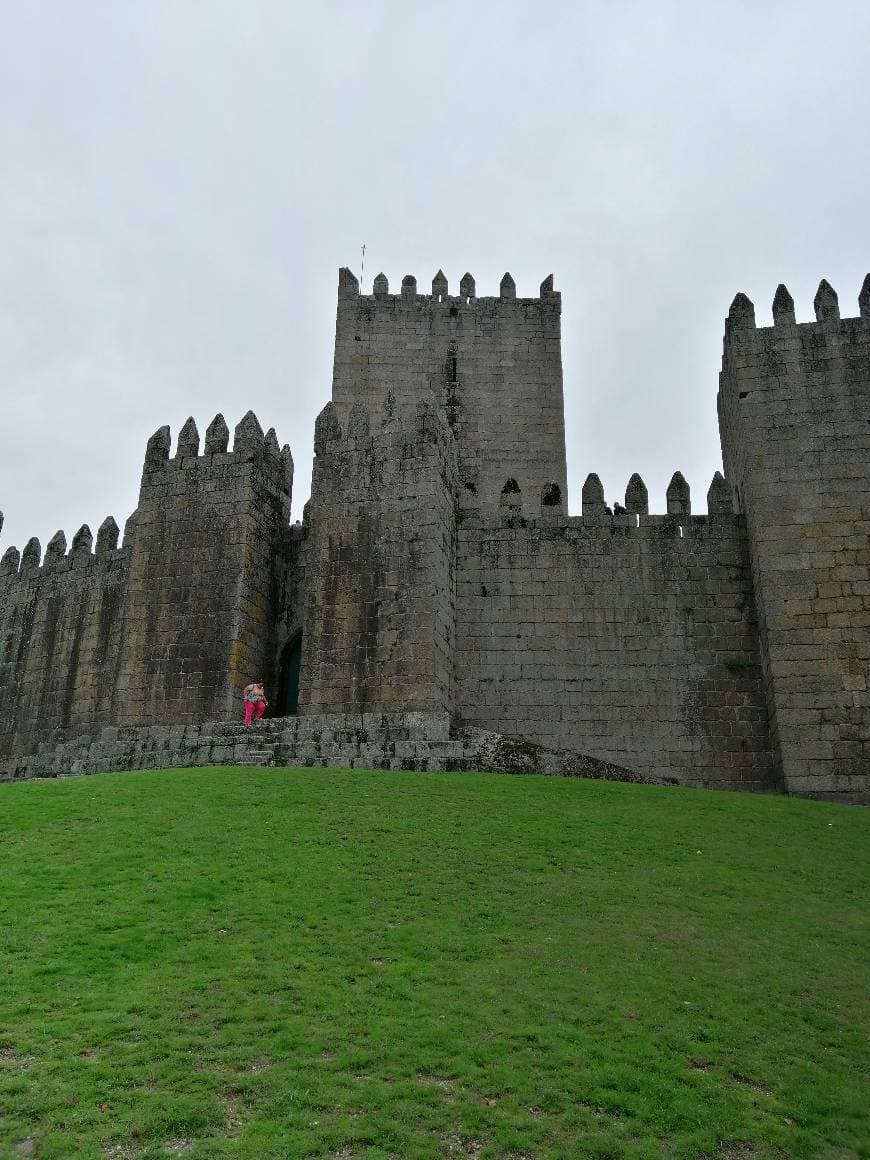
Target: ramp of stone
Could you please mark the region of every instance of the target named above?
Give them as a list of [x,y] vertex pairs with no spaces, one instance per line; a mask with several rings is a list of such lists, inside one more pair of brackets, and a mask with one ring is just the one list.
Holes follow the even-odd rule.
[[202,724],[103,729],[99,735],[79,738],[37,754],[9,759],[0,775],[5,780],[139,769],[210,765],[336,767],[447,771],[485,771],[511,773],[536,773],[638,782],[653,781],[618,766],[581,754],[547,748],[519,738],[452,723],[447,714],[410,712],[391,714],[333,715],[275,718],[247,727],[233,723],[211,722]]

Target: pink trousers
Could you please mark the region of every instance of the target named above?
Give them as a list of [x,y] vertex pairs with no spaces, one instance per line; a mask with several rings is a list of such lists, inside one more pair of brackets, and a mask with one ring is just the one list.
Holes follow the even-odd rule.
[[262,716],[265,710],[265,701],[257,701],[257,702],[245,700],[245,725],[248,726],[252,724],[252,716],[254,722],[258,721]]

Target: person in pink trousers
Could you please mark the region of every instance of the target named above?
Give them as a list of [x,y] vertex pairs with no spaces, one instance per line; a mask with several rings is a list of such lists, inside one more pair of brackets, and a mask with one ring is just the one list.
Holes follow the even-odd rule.
[[244,688],[245,716],[245,725],[249,726],[253,723],[260,720],[268,703],[265,697],[263,681],[258,679]]

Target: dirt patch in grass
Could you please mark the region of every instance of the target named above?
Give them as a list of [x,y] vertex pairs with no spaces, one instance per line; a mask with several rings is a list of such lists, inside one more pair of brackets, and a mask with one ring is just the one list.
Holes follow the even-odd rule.
[[446,1094],[451,1094],[455,1091],[456,1085],[455,1081],[447,1077],[424,1074],[418,1074],[417,1077],[418,1082],[428,1087],[434,1087],[440,1090]]
[[773,1094],[771,1088],[738,1072],[731,1072],[731,1079],[745,1088],[761,1095],[770,1096]]
[[243,1101],[239,1092],[232,1089],[223,1093],[220,1100],[224,1119],[225,1134],[230,1137],[238,1136],[243,1130],[247,1117]]
[[442,1153],[445,1157],[479,1157],[487,1146],[487,1140],[456,1134],[447,1134],[440,1137]]

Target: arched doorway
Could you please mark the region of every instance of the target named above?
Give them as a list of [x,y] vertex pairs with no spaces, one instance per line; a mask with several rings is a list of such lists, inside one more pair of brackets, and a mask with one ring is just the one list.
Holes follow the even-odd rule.
[[301,632],[290,638],[282,650],[280,660],[278,694],[276,706],[276,715],[282,716],[295,715],[298,709],[302,635]]

